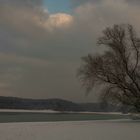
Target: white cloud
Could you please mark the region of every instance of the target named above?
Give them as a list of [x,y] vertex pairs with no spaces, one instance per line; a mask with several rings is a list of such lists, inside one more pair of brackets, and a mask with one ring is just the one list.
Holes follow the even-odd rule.
[[73,17],[71,15],[63,13],[57,13],[55,14],[51,14],[47,20],[43,22],[41,22],[41,26],[42,24],[47,30],[52,31],[55,29],[64,29],[68,28],[72,25],[73,21]]
[[[48,10],[45,8],[41,7],[33,9],[29,7],[19,7],[12,5],[13,6],[7,5],[0,5],[0,24],[4,24],[13,27],[17,30],[27,34],[31,34],[37,30],[41,30],[45,28],[45,29],[49,31],[53,31],[59,29],[64,29],[68,28],[72,25],[73,21],[73,16],[69,14],[63,13],[50,14]],[[33,28],[37,28],[36,30],[32,30]]]

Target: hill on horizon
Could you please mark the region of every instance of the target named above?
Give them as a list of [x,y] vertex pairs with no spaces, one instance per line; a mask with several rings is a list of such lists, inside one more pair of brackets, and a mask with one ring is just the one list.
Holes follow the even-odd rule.
[[74,102],[62,99],[55,98],[49,99],[31,99],[15,97],[10,97],[0,96],[0,109],[17,109],[34,110],[50,110],[61,111],[61,112],[65,111],[82,112],[80,111],[93,112],[119,112],[123,111],[122,108],[123,107],[113,106],[115,105],[106,104],[102,105],[101,103],[74,103]]

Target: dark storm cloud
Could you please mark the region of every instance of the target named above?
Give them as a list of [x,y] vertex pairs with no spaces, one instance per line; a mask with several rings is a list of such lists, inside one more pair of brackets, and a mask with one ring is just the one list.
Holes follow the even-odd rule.
[[125,1],[130,3],[131,4],[140,4],[140,0],[125,0]]
[[[76,6],[81,5],[86,3],[90,3],[88,2],[93,3],[98,3],[106,1],[104,0],[71,0],[72,4],[74,4]],[[126,2],[133,4],[140,4],[140,0],[123,0]]]
[[1,4],[15,5],[18,6],[36,6],[34,5],[38,6],[42,5],[42,0],[1,0],[0,3]]

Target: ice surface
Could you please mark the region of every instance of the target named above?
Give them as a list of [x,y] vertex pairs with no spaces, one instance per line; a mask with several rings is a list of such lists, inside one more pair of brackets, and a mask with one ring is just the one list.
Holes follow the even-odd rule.
[[30,123],[1,123],[0,126],[0,140],[140,140],[140,122],[131,121],[127,120],[126,121],[120,120],[122,121],[95,121],[75,122],[58,122]]

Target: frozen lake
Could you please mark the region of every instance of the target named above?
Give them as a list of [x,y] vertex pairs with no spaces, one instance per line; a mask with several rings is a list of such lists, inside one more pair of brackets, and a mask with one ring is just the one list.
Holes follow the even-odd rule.
[[77,121],[71,122],[48,122],[20,123],[1,123],[0,126],[0,140],[140,140],[140,123],[135,121],[124,120],[110,121],[103,121],[99,120],[101,121],[85,121],[75,122]]
[[129,115],[126,115],[118,113],[106,113],[100,112],[90,113],[86,112],[76,113],[53,112],[48,112],[42,111],[44,112],[33,111],[35,112],[28,110],[30,111],[26,111],[20,110],[22,111],[12,110],[1,110],[0,113],[0,123],[17,122],[48,122],[65,121],[76,121],[99,120],[122,119],[128,119],[129,117]]

